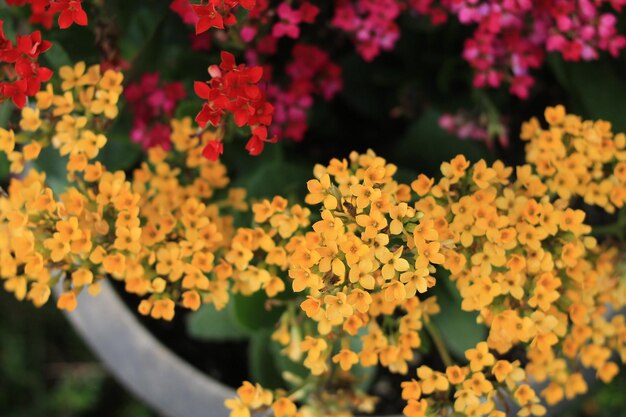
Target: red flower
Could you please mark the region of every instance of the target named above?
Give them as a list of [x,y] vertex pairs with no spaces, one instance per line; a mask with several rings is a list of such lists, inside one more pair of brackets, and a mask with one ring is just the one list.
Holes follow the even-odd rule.
[[239,3],[242,7],[248,10],[250,10],[255,7],[256,3],[256,0],[240,0]]
[[40,67],[37,61],[40,54],[48,50],[52,46],[49,41],[43,40],[39,31],[34,32],[28,35],[18,36],[16,46],[6,38],[3,32],[3,21],[0,19],[0,64],[4,64],[2,69],[6,77],[5,81],[0,84],[0,102],[10,98],[16,106],[20,108],[26,104],[27,97],[35,95],[40,89],[41,83],[50,80],[53,71],[44,67]]
[[17,50],[23,54],[31,58],[36,58],[39,54],[47,51],[52,45],[52,43],[46,40],[42,40],[41,33],[40,31],[36,31],[31,34],[24,36],[18,36],[17,41]]
[[217,161],[222,153],[223,155],[223,142],[216,140],[210,140],[207,144],[203,150],[203,156],[208,159],[212,161]]
[[304,2],[301,6],[299,10],[302,21],[306,23],[314,23],[315,20],[319,12],[319,7],[315,6],[308,2]]
[[266,126],[259,126],[252,130],[253,135],[249,140],[245,147],[248,151],[250,155],[256,156],[262,153],[265,143],[276,143],[278,138],[274,137],[267,139],[268,132]]
[[[246,147],[251,154],[257,155],[262,151],[265,142],[274,142],[275,138],[267,139],[267,128],[272,122],[274,106],[267,102],[265,93],[258,84],[263,79],[263,67],[249,67],[244,64],[237,64],[234,56],[227,52],[222,52],[219,66],[213,65],[209,66],[210,81],[204,82],[198,81],[194,83],[194,91],[201,98],[206,100],[196,117],[196,121],[203,129],[209,123],[214,126],[221,124],[225,115],[232,114],[235,123],[240,127],[249,126],[253,129],[252,136]],[[217,152],[204,149],[212,157],[217,157]]]
[[2,83],[0,90],[0,96],[6,98],[10,98],[13,102],[18,108],[23,108],[26,103],[26,98],[27,84],[26,80],[19,80],[13,83]]
[[58,22],[60,28],[65,29],[69,27],[74,23],[81,26],[86,26],[88,22],[88,19],[86,14],[82,7],[81,0],[59,0],[50,3],[50,12],[55,13],[59,13]]
[[196,24],[196,34],[202,33],[208,30],[213,27],[220,29],[224,29],[224,21],[222,16],[215,8],[211,3],[206,5],[192,5],[194,11],[198,17],[198,21]]

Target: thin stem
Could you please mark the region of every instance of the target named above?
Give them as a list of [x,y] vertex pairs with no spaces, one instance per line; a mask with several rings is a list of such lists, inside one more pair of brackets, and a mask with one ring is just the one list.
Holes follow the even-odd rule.
[[425,327],[434,343],[442,361],[446,367],[453,366],[454,364],[450,354],[447,349],[444,342],[440,332],[433,322],[429,320],[425,323]]

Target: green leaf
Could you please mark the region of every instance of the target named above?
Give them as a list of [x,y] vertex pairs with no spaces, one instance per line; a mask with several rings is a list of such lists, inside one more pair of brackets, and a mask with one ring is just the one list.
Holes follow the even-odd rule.
[[128,2],[116,0],[112,3],[120,3],[116,6],[112,5],[110,10],[116,10],[121,34],[119,44],[123,56],[129,61],[134,61],[143,67],[148,65],[153,62],[154,55],[153,52],[158,51],[162,54],[165,52],[158,40],[160,34],[159,29],[170,12],[167,4],[157,0],[149,0],[142,2],[137,2],[136,7],[129,7]]
[[182,101],[176,106],[175,115],[176,119],[181,119],[185,117],[191,117],[193,120],[201,109],[203,103],[201,99],[197,98],[194,93],[194,98],[187,99]]
[[11,101],[6,101],[1,104],[0,105],[0,128],[3,128],[8,129],[9,123],[10,118],[12,113],[15,108]]
[[122,170],[129,170],[138,161],[142,154],[142,150],[140,145],[130,141],[127,134],[117,134],[111,133],[106,135],[107,137],[107,143],[100,151],[98,158],[109,171]]
[[282,144],[268,144],[261,155],[256,157],[245,155],[236,163],[225,162],[227,166],[236,166],[241,167],[241,171],[232,186],[245,187],[250,198],[271,198],[277,194],[290,199],[300,196],[306,191],[306,180],[311,177],[311,168],[309,164],[286,160],[283,153]]
[[38,158],[34,163],[36,168],[46,173],[46,182],[56,195],[63,193],[67,188],[69,184],[67,180],[67,171],[66,167],[67,159],[59,155],[58,150],[51,147],[43,148]]
[[196,312],[188,316],[186,323],[188,333],[194,338],[207,341],[226,342],[246,340],[249,336],[237,323],[233,316],[234,315],[232,307],[233,303],[229,303],[226,308],[218,311],[212,304],[205,304]]
[[274,307],[270,310],[266,309],[266,301],[269,299],[263,291],[259,291],[249,296],[239,294],[233,295],[233,302],[234,316],[238,324],[243,328],[250,331],[257,331],[261,329],[273,327],[276,323],[284,310],[284,307]]
[[[273,362],[281,376],[286,372],[294,375],[302,379],[307,378],[310,374],[310,370],[305,367],[303,363],[305,356],[304,352],[301,360],[297,362],[292,361],[289,357],[280,352],[285,348],[276,341],[272,340],[270,343]],[[295,389],[295,385],[288,381],[284,381],[285,385]],[[300,331],[300,329],[296,327],[295,331]]]
[[584,116],[590,118],[607,120],[612,123],[615,131],[626,131],[626,102],[624,98],[626,94],[626,84],[621,73],[616,70],[615,66],[605,61],[597,61],[599,62],[570,64],[566,66],[571,88],[570,92],[574,100],[574,108],[568,110],[579,112]]
[[73,61],[72,60],[67,52],[59,42],[55,42],[51,48],[43,55],[47,61],[54,70],[57,70],[63,66],[72,65]]
[[0,153],[0,182],[4,182],[8,179],[9,175],[9,172],[10,164],[5,154],[4,153]]
[[439,330],[450,353],[459,359],[463,359],[466,350],[473,347],[479,342],[485,340],[487,333],[486,327],[477,323],[476,320],[478,313],[474,312],[466,312],[461,309],[460,298],[451,293],[451,287],[442,284],[440,277],[437,287],[435,285],[435,293],[441,309],[440,313],[432,317],[432,320]]
[[[365,367],[359,362],[351,368],[350,372],[352,376],[354,376],[356,380],[356,386],[364,391],[368,391],[373,382],[377,372],[377,366]],[[368,333],[367,327],[362,327],[355,336],[350,336],[350,349],[354,352],[361,352],[363,345],[361,337]]]
[[438,126],[438,113],[432,110],[427,110],[409,129],[406,135],[398,142],[391,159],[397,164],[401,164],[405,166],[419,168],[419,171],[431,175],[436,175],[439,171],[439,167],[442,162],[450,160],[458,154],[464,154],[472,163],[482,159],[489,161],[491,157],[484,145],[479,143],[460,139],[449,134]]
[[271,389],[284,388],[285,384],[281,375],[281,371],[276,362],[277,358],[274,347],[277,344],[271,338],[272,330],[262,330],[254,334],[250,341],[248,352],[251,376],[254,382],[258,382],[265,387]]

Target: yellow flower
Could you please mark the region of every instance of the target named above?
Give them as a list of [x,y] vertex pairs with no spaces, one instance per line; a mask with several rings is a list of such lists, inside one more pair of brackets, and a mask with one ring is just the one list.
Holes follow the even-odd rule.
[[353,365],[357,364],[359,360],[357,354],[352,351],[348,349],[342,349],[339,353],[333,356],[332,359],[333,363],[339,363],[342,370],[345,371],[349,371]]
[[8,155],[8,154],[12,153],[15,147],[15,136],[13,130],[7,130],[0,127],[0,151],[1,151]]
[[155,301],[150,314],[152,318],[157,319],[163,319],[170,322],[173,318],[175,313],[174,307],[175,308],[174,302],[170,299],[161,299]]
[[89,285],[93,283],[93,273],[88,269],[84,268],[80,268],[72,273],[72,282],[73,286],[78,287]]
[[52,238],[49,238],[44,241],[44,247],[50,251],[50,259],[54,262],[61,262],[70,251],[70,247],[69,240],[63,237],[61,233],[54,233]]
[[68,115],[75,110],[74,98],[73,93],[67,92],[62,95],[58,96],[58,95],[54,96],[53,100],[53,104],[54,108],[52,112],[53,116],[57,116]]
[[523,406],[529,403],[536,398],[535,391],[527,384],[523,384],[515,390],[514,397],[518,404]]
[[410,381],[406,381],[401,383],[402,393],[402,397],[404,400],[408,400],[412,399],[417,400],[421,398],[421,388],[419,384],[415,379],[411,379]]
[[351,316],[353,313],[353,309],[351,305],[347,302],[347,297],[345,293],[340,292],[335,295],[328,295],[324,296],[324,303],[326,306],[326,318],[331,322],[341,321],[345,318]]
[[33,142],[24,146],[23,151],[24,158],[27,162],[28,161],[34,160],[38,158],[41,150],[42,149],[41,145],[37,142]]
[[84,62],[77,62],[73,68],[69,66],[64,66],[59,69],[59,75],[63,80],[61,87],[63,91],[69,90],[77,86],[80,78],[84,75],[86,66]]
[[[156,256],[157,260],[156,269],[157,274],[167,276],[170,281],[177,281],[182,277],[184,264],[181,259],[181,252],[179,246],[173,243],[172,243],[158,250]],[[139,234],[140,230],[138,230]]]
[[407,405],[403,410],[403,414],[408,417],[426,417],[428,409],[428,402],[424,399],[419,400],[413,399],[409,399]]
[[429,193],[434,183],[434,179],[430,178],[423,174],[420,174],[411,184],[411,189],[417,193],[421,197]]
[[76,308],[77,304],[76,294],[72,291],[68,291],[70,292],[65,292],[60,295],[57,301],[57,308],[71,312]]
[[454,159],[449,162],[444,162],[441,166],[441,171],[444,176],[449,179],[451,184],[455,183],[464,175],[470,164],[463,155],[457,155]]
[[363,214],[356,216],[356,220],[357,224],[366,229],[362,234],[363,239],[367,239],[374,238],[379,232],[387,226],[388,222],[386,218],[383,213],[378,210],[371,210],[369,214]]
[[493,355],[489,352],[488,346],[486,342],[479,342],[475,348],[468,349],[465,353],[466,358],[470,361],[470,369],[474,372],[480,371],[485,367],[493,365],[495,363],[495,359]]
[[226,253],[225,259],[230,263],[234,265],[238,270],[242,271],[246,268],[248,264],[253,258],[253,253],[249,249],[245,247],[239,242],[234,242],[230,251]]
[[407,260],[401,257],[402,255],[402,248],[398,248],[393,254],[389,251],[383,252],[381,256],[377,256],[383,266],[382,269],[382,275],[385,280],[391,280],[396,276],[396,272],[403,272],[409,270],[409,264]]
[[440,372],[434,371],[430,368],[426,366],[422,365],[417,370],[417,375],[420,381],[423,394],[430,394],[436,391],[447,391],[449,387],[449,383],[445,375]]
[[415,244],[418,255],[415,262],[415,267],[419,269],[428,267],[429,263],[436,264],[443,264],[445,260],[444,254],[440,253],[441,245],[439,242],[427,242],[420,239],[416,239]]
[[118,96],[121,94],[123,89],[122,84],[124,77],[122,73],[109,69],[103,74],[102,78],[99,83],[98,86],[103,89]]
[[118,253],[116,254],[110,254],[105,256],[102,261],[103,266],[105,271],[108,273],[120,276],[124,273],[126,265],[126,259],[123,254]]
[[183,300],[182,301],[183,306],[194,311],[198,310],[200,308],[201,302],[200,296],[197,291],[185,291],[182,295]]
[[54,95],[53,87],[51,83],[46,84],[46,89],[38,92],[35,95],[37,103],[37,108],[41,110],[46,110],[52,106]]
[[283,398],[277,399],[272,405],[272,410],[275,417],[294,417],[297,412],[297,408],[294,402],[284,396]]
[[566,112],[564,106],[558,105],[554,107],[547,107],[544,113],[544,116],[547,122],[551,125],[559,125],[563,123],[565,119]]
[[[118,227],[116,230],[116,238],[113,245],[114,248],[120,250],[127,250],[133,253],[137,253],[141,250],[141,245],[140,240],[142,232],[141,228],[137,227],[133,227],[129,228],[125,227]],[[160,263],[157,267],[157,270],[159,270]],[[163,269],[162,265],[160,269]]]
[[47,283],[37,282],[32,285],[30,290],[28,293],[27,298],[33,302],[36,307],[40,307],[44,305],[48,300],[50,296],[51,292],[50,288]]
[[238,398],[230,398],[225,400],[225,407],[231,410],[229,416],[232,417],[251,417],[251,413],[249,408]]
[[22,110],[21,115],[20,126],[23,130],[32,132],[37,131],[42,124],[40,117],[40,110],[36,108],[24,107]]
[[87,70],[87,71],[78,81],[77,85],[82,86],[95,86],[101,78],[100,69],[100,65],[91,65]]
[[455,366],[448,366],[446,369],[446,376],[451,385],[456,385],[461,384],[465,380],[467,373],[467,368],[462,368],[458,366],[454,365]]
[[95,114],[100,114],[104,113],[105,116],[110,119],[113,119],[117,117],[119,111],[117,106],[119,98],[119,94],[112,91],[107,91],[101,90],[96,92],[95,99],[91,102],[90,111]]
[[322,202],[325,208],[329,210],[337,209],[338,203],[336,196],[331,193],[332,188],[329,174],[324,174],[320,180],[312,179],[307,182],[307,186],[309,193],[305,199],[306,203],[313,205]]

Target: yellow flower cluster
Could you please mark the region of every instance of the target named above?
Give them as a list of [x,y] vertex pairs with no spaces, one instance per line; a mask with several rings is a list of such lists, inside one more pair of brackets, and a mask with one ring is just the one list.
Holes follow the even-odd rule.
[[[106,115],[101,117],[93,105],[96,96],[121,94],[122,75],[114,71],[101,72],[97,65],[85,70],[85,64],[78,64],[82,69],[71,85],[63,83],[63,94],[55,95],[51,84],[36,95],[36,108],[26,107],[22,109],[19,132],[0,128],[0,151],[4,152],[11,163],[10,170],[13,174],[22,174],[26,165],[36,162],[43,147],[53,145],[62,156],[68,155],[68,177],[77,182],[57,197],[47,185],[45,175],[31,168],[26,175],[11,180],[7,195],[0,197],[0,275],[7,290],[13,292],[19,300],[27,298],[39,307],[48,300],[51,288],[63,275],[65,291],[58,300],[58,307],[72,310],[76,304],[76,293],[87,286],[91,294],[98,293],[98,274],[93,271],[114,269],[115,253],[106,251],[100,242],[109,242],[110,226],[105,217],[124,214],[137,196],[133,195],[122,173],[114,175],[106,172],[101,163],[93,161],[107,141],[101,130],[107,122]],[[71,69],[63,68],[64,74]]]
[[581,197],[586,204],[599,206],[611,213],[624,206],[626,199],[626,137],[625,133],[613,134],[610,123],[605,121],[583,121],[579,116],[567,114],[563,105],[545,109],[545,118],[549,126],[544,130],[537,119],[533,118],[522,126],[521,139],[528,141],[526,148],[526,161],[531,164],[547,186],[550,192],[568,200],[576,196]]
[[[442,164],[440,181],[421,175],[408,186],[394,182],[392,175],[396,168],[370,152],[364,155],[352,154],[348,160],[334,160],[326,167],[315,166],[315,179],[309,181],[307,203],[321,205],[319,217],[309,228],[306,221],[294,221],[286,201],[280,198],[253,205],[256,220],[263,229],[244,261],[256,265],[255,248],[261,248],[262,270],[267,270],[269,251],[276,252],[278,271],[288,269],[293,291],[307,297],[294,299],[301,311],[286,310],[273,337],[286,348],[282,352],[295,362],[302,362],[316,379],[308,381],[288,399],[303,400],[302,391],[306,393],[305,407],[291,409],[289,416],[306,415],[340,416],[349,410],[370,411],[375,400],[355,390],[344,389],[339,400],[327,387],[345,386],[346,374],[354,368],[380,365],[394,372],[408,373],[424,331],[438,338],[428,317],[441,312],[429,288],[435,285],[436,266],[448,271],[462,298],[462,309],[476,312],[489,330],[487,339],[465,353],[465,358],[455,365],[442,353],[445,369],[439,371],[422,364],[413,379],[402,384],[402,397],[408,402],[403,412],[409,417],[433,415],[504,417],[506,404],[515,403],[520,417],[545,414],[546,407],[588,391],[582,368],[592,368],[599,379],[608,383],[620,369],[612,358],[615,351],[626,360],[626,329],[624,317],[607,314],[625,307],[626,289],[617,269],[617,250],[592,238],[583,211],[569,208],[569,200],[553,196],[534,164],[511,168],[498,161],[491,166],[482,160],[473,165],[462,156]],[[241,400],[232,417],[245,417],[256,408]],[[267,249],[260,243],[268,236]],[[359,338],[358,348],[349,341]]]
[[[340,416],[374,410],[375,399],[358,388],[364,368],[382,367],[393,373],[416,375],[401,385],[406,416],[504,416],[502,405],[512,401],[519,407],[518,416],[544,415],[545,407],[587,391],[581,368],[592,368],[602,381],[610,381],[618,371],[613,353],[626,360],[626,319],[608,314],[624,307],[626,290],[616,267],[618,251],[591,238],[584,212],[569,207],[573,195],[610,212],[623,206],[626,197],[626,135],[613,135],[606,122],[584,122],[559,107],[546,109],[549,130],[543,131],[535,119],[524,125],[522,137],[528,141],[528,164],[513,169],[501,163],[469,162],[462,155],[442,164],[440,181],[420,174],[410,185],[395,181],[396,167],[370,151],[316,166],[307,187],[306,206],[291,203],[279,196],[252,204],[254,227],[234,229],[232,213],[249,209],[244,189],[230,188],[225,166],[202,157],[202,148],[222,132],[197,131],[189,118],[171,121],[173,151],[154,148],[132,173],[110,172],[96,159],[107,140],[104,132],[118,111],[122,74],[80,64],[61,69],[60,95],[49,85],[37,95],[37,106],[23,108],[19,131],[0,129],[0,150],[8,155],[14,175],[6,195],[0,195],[0,277],[8,291],[39,306],[48,301],[52,286],[61,285],[58,307],[72,311],[83,288],[96,295],[99,281],[109,277],[123,282],[127,292],[140,296],[139,313],[171,321],[178,306],[196,311],[203,302],[223,309],[232,293],[251,295],[263,290],[269,305],[286,307],[272,336],[290,360],[304,364],[311,376],[306,379],[291,376],[294,392],[270,391],[246,381],[227,405],[233,417],[249,417],[253,411],[270,409],[278,417]],[[441,271],[448,271],[461,296],[463,310],[478,312],[478,320],[489,328],[488,338],[467,351],[458,364],[453,364],[430,317],[442,313],[432,290]],[[57,196],[46,184],[46,176],[32,167],[45,146],[54,147],[67,162],[69,186]],[[418,363],[416,352],[427,334],[435,343],[445,368],[437,369]]]
[[64,80],[59,94],[55,94],[52,83],[48,84],[45,90],[36,93],[36,107],[23,107],[19,124],[21,131],[16,134],[13,130],[0,129],[0,152],[4,152],[11,163],[10,168],[11,173],[16,174],[23,172],[25,164],[37,159],[42,148],[51,144],[63,156],[69,156],[68,169],[70,174],[80,171],[85,173],[88,180],[96,181],[104,168],[98,163],[90,165],[89,161],[97,157],[99,152],[106,144],[106,138],[102,133],[110,122],[117,114],[117,100],[122,91],[123,74],[109,69],[102,75],[99,65],[95,65],[86,70],[85,63],[78,63],[75,68],[63,67],[60,72]]
[[[395,373],[407,373],[416,348],[421,346],[420,332],[427,317],[440,311],[434,296],[422,301],[417,297],[435,285],[435,265],[444,263],[443,249],[452,241],[444,223],[421,222],[421,216],[411,203],[412,194],[409,186],[397,183],[393,178],[397,168],[371,152],[364,154],[352,153],[347,160],[333,159],[327,167],[315,166],[315,178],[309,181],[306,203],[319,207],[316,221],[311,221],[311,210],[297,205],[290,206],[281,196],[252,205],[256,229],[239,229],[225,258],[234,266],[234,289],[247,295],[262,288],[270,298],[285,290],[292,290],[296,297],[288,303],[299,304],[299,309],[287,308],[272,338],[285,347],[283,353],[296,362],[302,362],[314,378],[300,393],[306,392],[309,404],[321,415],[339,415],[349,409],[373,411],[374,400],[353,387],[355,378],[350,372],[354,366],[373,367],[379,364]],[[255,408],[242,401],[233,416],[244,416]],[[335,396],[327,387],[336,385],[348,387]],[[287,270],[290,278],[288,289],[278,274]],[[359,340],[359,348],[353,347],[353,340]]]
[[[420,203],[431,198],[430,211],[423,205],[424,220],[448,223],[456,246],[446,254],[445,267],[461,293],[463,310],[479,311],[479,319],[489,327],[488,339],[466,352],[468,367],[448,366],[443,374],[424,367],[418,368],[418,380],[403,391],[408,404],[404,411],[408,417],[425,416],[429,408],[440,415],[499,416],[504,414],[496,409],[499,392],[508,392],[520,407],[519,416],[542,415],[546,412],[541,397],[549,405],[585,392],[587,388],[579,367],[593,368],[602,381],[610,381],[618,371],[618,365],[610,360],[614,350],[626,358],[623,315],[607,319],[607,307],[623,308],[626,292],[615,270],[617,250],[601,246],[589,235],[590,227],[584,224],[584,212],[567,207],[567,200],[550,200],[547,188],[528,164],[516,168],[515,180],[511,179],[512,170],[497,162],[491,168],[482,160],[472,166],[461,155],[441,166],[442,178],[437,184],[422,176],[411,185],[423,197]],[[433,392],[442,392],[455,397],[452,405],[433,396]],[[545,388],[537,394],[528,381],[544,384]]]
[[151,150],[146,161],[128,179],[124,172],[108,172],[100,162],[94,160],[107,140],[102,132],[108,121],[117,115],[117,101],[121,91],[122,74],[108,69],[102,76],[98,65],[86,69],[81,62],[73,68],[65,67],[61,69],[63,95],[54,95],[52,84],[37,95],[37,108],[23,108],[19,133],[0,129],[0,150],[9,155],[12,173],[22,173],[26,161],[36,163],[42,147],[52,145],[67,161],[69,187],[58,196],[46,185],[46,176],[31,168],[22,178],[12,178],[7,195],[0,197],[0,272],[5,288],[19,299],[29,298],[38,307],[46,302],[53,286],[62,281],[63,292],[56,303],[60,309],[74,310],[78,294],[86,287],[92,295],[98,292],[98,281],[108,276],[125,282],[126,290],[144,297],[139,306],[140,313],[168,320],[173,318],[176,304],[196,311],[202,302],[212,302],[220,309],[228,301],[230,273],[225,263],[216,266],[216,254],[228,245],[232,234],[232,217],[224,212],[235,210],[246,210],[245,191],[233,188],[222,192],[229,182],[224,165],[207,161],[201,151],[213,134],[207,131],[198,137],[190,119],[172,120],[173,151]]
[[132,190],[139,196],[136,209],[140,219],[140,250],[135,256],[128,259],[125,273],[119,278],[125,281],[126,291],[144,297],[139,306],[140,313],[167,320],[173,319],[176,305],[196,311],[202,303],[212,303],[220,310],[229,300],[231,268],[220,256],[228,247],[233,234],[233,216],[225,213],[235,210],[246,211],[245,190],[232,188],[227,192],[223,191],[229,183],[225,168],[221,163],[207,161],[202,155],[202,150],[208,140],[214,139],[211,132],[205,132],[199,138],[189,118],[172,121],[172,141],[174,149],[166,152],[160,148],[154,148],[149,151],[147,161],[134,171],[131,183]]

